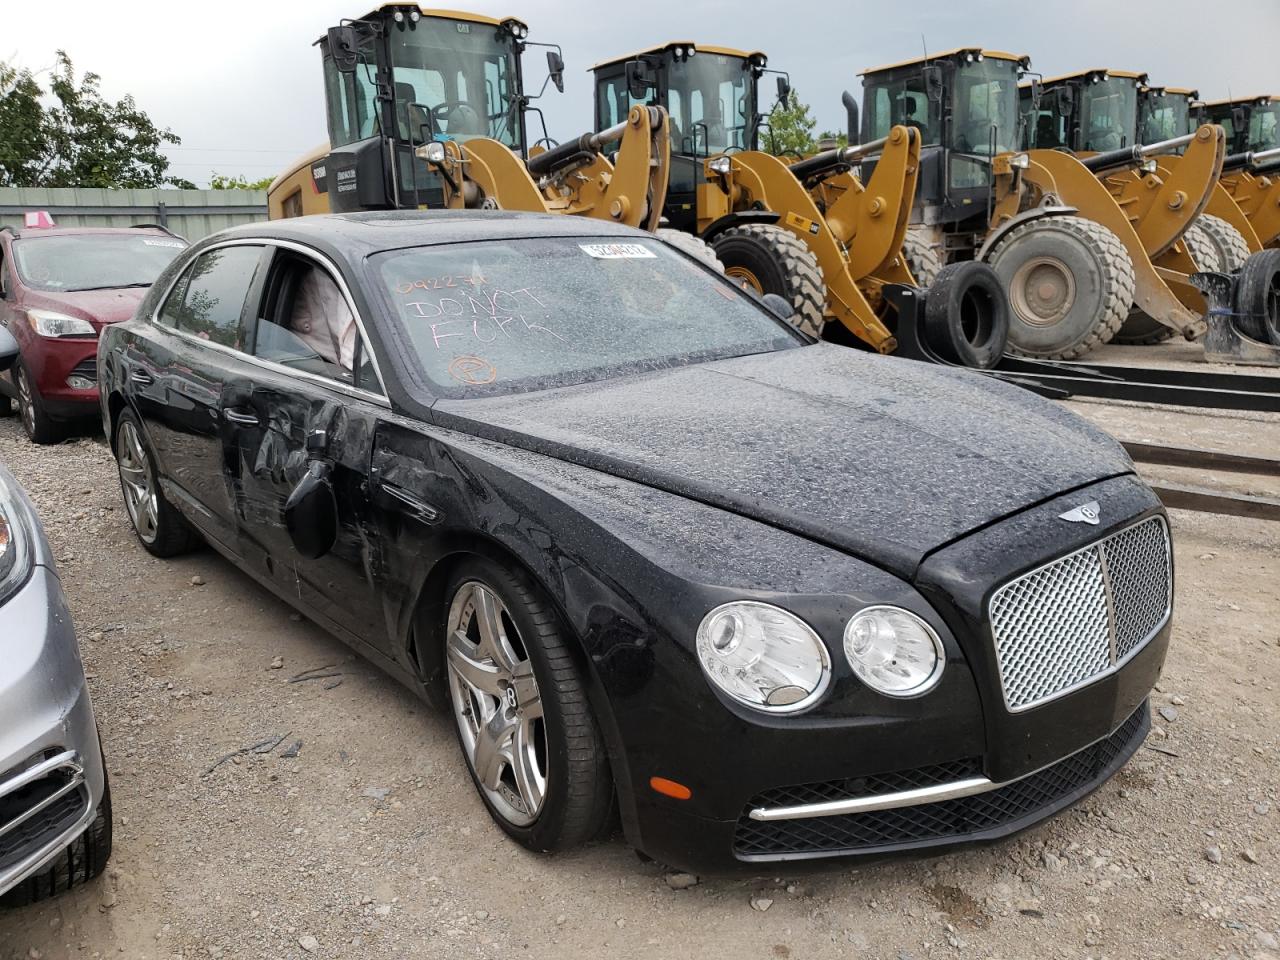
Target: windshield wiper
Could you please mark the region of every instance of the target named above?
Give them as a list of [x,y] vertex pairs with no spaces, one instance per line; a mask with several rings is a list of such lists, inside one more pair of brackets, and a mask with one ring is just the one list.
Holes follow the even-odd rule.
[[146,288],[151,286],[152,282],[133,282],[135,283],[117,284],[79,288],[69,288],[64,292],[84,292],[115,289]]

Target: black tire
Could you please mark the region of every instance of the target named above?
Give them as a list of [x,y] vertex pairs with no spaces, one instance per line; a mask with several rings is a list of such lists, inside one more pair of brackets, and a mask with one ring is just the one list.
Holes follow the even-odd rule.
[[951,264],[941,269],[927,290],[924,311],[924,338],[945,359],[972,368],[989,369],[998,364],[1007,346],[1009,326],[1009,307],[1006,293],[996,273],[986,264],[970,261]]
[[1132,261],[1120,240],[1102,225],[1077,216],[1045,216],[1017,226],[998,242],[989,259],[1010,297],[1009,352],[1037,358],[1070,359],[1080,357],[1112,339],[1128,315],[1134,302],[1135,282]]
[[[1160,323],[1135,306],[1111,342],[1126,345],[1148,345],[1163,342],[1173,337],[1177,331]],[[1184,234],[1180,241],[1199,271],[1224,272],[1223,252],[1205,227],[1203,215]],[[1225,221],[1217,221],[1225,227],[1235,232]]]
[[1235,300],[1236,323],[1239,330],[1255,340],[1280,346],[1280,249],[1268,249],[1255,254],[1248,258],[1238,275]]
[[729,228],[715,238],[712,245],[728,276],[736,281],[744,282],[762,294],[773,293],[786,299],[794,308],[793,323],[797,328],[814,337],[819,337],[825,324],[825,283],[816,258],[803,241],[787,231],[774,225],[749,224]]
[[1208,214],[1202,214],[1196,222],[1204,236],[1214,245],[1218,253],[1220,272],[1234,273],[1241,269],[1250,256],[1250,248],[1245,238],[1234,226],[1224,219]]
[[[143,547],[154,556],[168,558],[189,552],[200,544],[200,536],[165,498],[158,482],[155,462],[140,423],[133,411],[126,409],[120,415],[116,423],[112,440],[112,449],[117,461],[122,493],[133,529]],[[136,432],[149,484],[155,498],[155,534],[144,533],[130,506],[130,495],[121,463],[122,450],[121,445],[126,434],[126,425]]]
[[[456,708],[454,724],[465,763],[479,795],[498,826],[513,839],[530,850],[547,853],[574,848],[598,837],[608,825],[613,803],[613,785],[606,746],[589,705],[585,683],[559,618],[549,602],[524,572],[479,556],[460,562],[446,586],[442,636],[448,638],[450,613],[459,591],[477,582],[493,593],[504,606],[532,670],[542,708],[542,722],[545,735],[546,793],[534,820],[526,825],[514,823],[494,804],[478,776],[468,750]],[[445,674],[451,674],[447,655],[443,653]],[[450,701],[455,697],[450,681]]]
[[657,237],[679,250],[704,263],[715,272],[723,274],[725,270],[724,265],[716,255],[714,250],[710,244],[698,237],[673,228],[660,228],[655,232]]
[[944,266],[942,258],[936,249],[929,233],[918,229],[908,229],[901,252],[911,274],[918,286],[929,287],[934,283]]
[[13,375],[19,415],[24,431],[32,442],[42,445],[57,443],[66,437],[66,426],[51,418],[46,411],[43,398],[34,379],[20,359],[13,369]]
[[7,908],[26,906],[53,897],[100,875],[105,868],[112,851],[112,831],[111,804],[109,783],[105,783],[106,772],[104,768],[104,791],[94,819],[82,834],[61,853],[41,872],[28,878],[0,897],[0,907]]
[[0,392],[0,418],[6,418],[12,416],[15,411],[14,400],[6,394]]

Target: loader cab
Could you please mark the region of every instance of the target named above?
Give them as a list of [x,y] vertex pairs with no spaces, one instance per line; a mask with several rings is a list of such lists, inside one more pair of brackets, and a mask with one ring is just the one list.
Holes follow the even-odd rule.
[[[1064,149],[1075,153],[1088,154],[1108,151],[1150,142],[1139,129],[1139,90],[1147,84],[1147,74],[1124,71],[1093,69],[1079,73],[1047,79],[1036,85],[1024,84],[1020,90],[1024,115],[1027,119],[1023,144],[1025,148],[1048,149]],[[1182,135],[1190,131],[1184,130],[1171,136]]]
[[1260,152],[1280,147],[1280,96],[1259,96],[1245,99],[1219,101],[1203,104],[1201,118],[1203,122],[1221,124],[1226,132],[1229,153]]
[[311,167],[316,189],[326,193],[333,212],[443,206],[440,176],[415,154],[415,148],[430,140],[465,140],[480,136],[498,140],[524,156],[527,149],[525,120],[529,100],[524,96],[521,60],[528,28],[514,17],[501,20],[468,13],[425,10],[415,5],[387,4],[356,20],[345,20],[320,39],[330,146],[329,154]]
[[1139,88],[1139,140],[1144,144],[1151,144],[1193,133],[1198,125],[1195,121],[1193,105],[1200,99],[1198,91],[1188,88],[1143,86]]
[[765,54],[677,41],[595,65],[595,128],[602,131],[625,120],[630,107],[639,104],[665,107],[668,112],[672,143],[671,172],[664,215],[671,227],[696,233],[698,189],[705,184],[703,160],[720,153],[758,149],[759,132],[763,117],[759,109],[758,82],[767,67]]
[[[885,137],[895,124],[915,126],[922,135],[921,165],[913,223],[956,224],[987,215],[993,185],[992,160],[996,155],[1017,150],[1021,144],[1018,80],[1029,67],[1028,57],[977,48],[963,48],[916,60],[863,71],[863,103],[860,126],[862,143]],[[874,167],[874,158],[863,165],[862,178],[865,183]]]

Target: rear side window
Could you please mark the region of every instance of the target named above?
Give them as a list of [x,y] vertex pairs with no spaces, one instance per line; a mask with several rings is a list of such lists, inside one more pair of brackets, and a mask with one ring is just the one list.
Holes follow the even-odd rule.
[[159,314],[160,322],[203,339],[236,349],[244,349],[243,307],[262,255],[262,248],[258,246],[234,246],[215,249],[199,256],[175,286]]

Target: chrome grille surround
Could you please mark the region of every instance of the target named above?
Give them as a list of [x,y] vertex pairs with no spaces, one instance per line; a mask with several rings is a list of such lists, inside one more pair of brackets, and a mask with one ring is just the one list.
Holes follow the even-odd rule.
[[1119,530],[1105,538],[1044,565],[996,589],[988,604],[988,615],[1006,708],[1015,714],[1067,694],[1118,669],[1160,631],[1170,617],[1172,604],[1172,556],[1167,524],[1162,516],[1154,516]]

